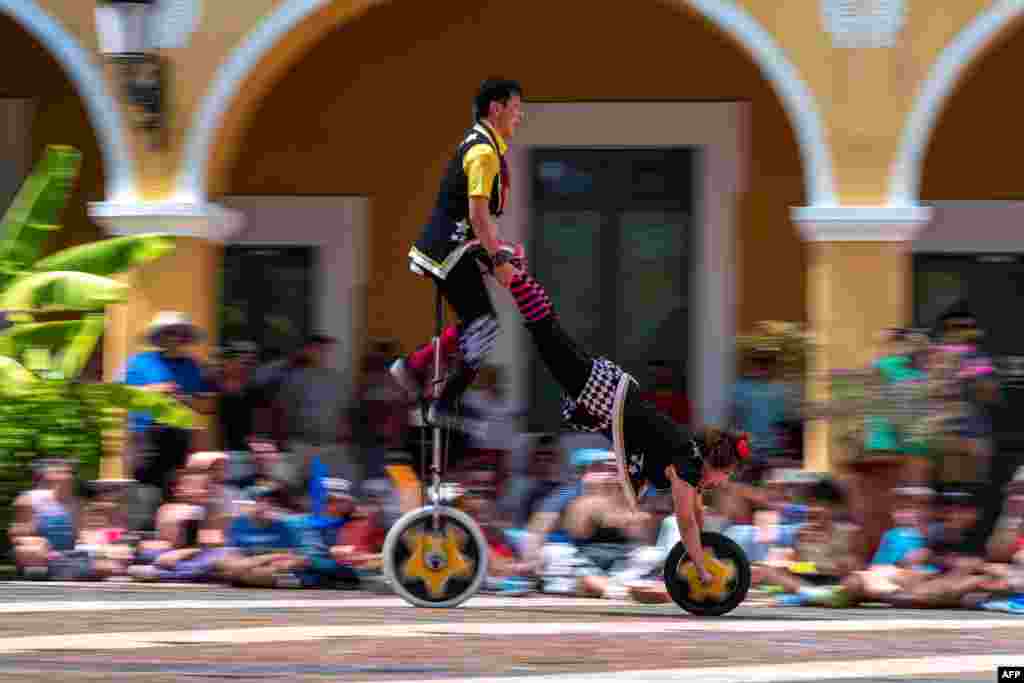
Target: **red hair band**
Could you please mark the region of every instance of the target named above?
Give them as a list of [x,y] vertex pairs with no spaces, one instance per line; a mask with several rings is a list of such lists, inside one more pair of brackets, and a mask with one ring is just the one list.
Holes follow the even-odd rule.
[[736,450],[741,459],[747,459],[750,454],[750,449],[747,437],[741,437],[736,444]]

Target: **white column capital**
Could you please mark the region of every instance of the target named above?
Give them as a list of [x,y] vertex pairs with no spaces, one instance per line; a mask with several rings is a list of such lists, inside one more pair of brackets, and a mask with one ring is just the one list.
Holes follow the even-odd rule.
[[226,242],[243,227],[244,221],[243,213],[212,203],[193,203],[158,201],[128,203],[116,202],[94,202],[89,204],[89,216],[113,235],[132,235],[155,232],[172,234],[177,236],[196,237],[218,243]]
[[878,206],[796,207],[791,209],[792,220],[796,223],[804,240],[810,242],[910,242],[930,222],[933,210],[930,206]]

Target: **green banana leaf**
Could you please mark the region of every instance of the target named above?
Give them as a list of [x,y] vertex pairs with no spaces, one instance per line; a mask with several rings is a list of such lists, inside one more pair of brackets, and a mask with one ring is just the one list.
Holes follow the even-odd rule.
[[175,238],[170,235],[153,233],[141,235],[112,238],[63,250],[37,262],[33,266],[34,271],[71,271],[87,273],[100,276],[110,276],[156,260],[172,252],[175,248]]
[[81,167],[81,154],[75,148],[64,146],[48,146],[42,159],[23,184],[0,224],[0,264],[4,264],[3,271],[9,274],[12,268],[28,269],[39,256],[49,235],[53,232],[61,229],[60,217],[68,201]]
[[110,407],[120,408],[132,412],[144,412],[149,414],[156,422],[173,427],[184,429],[194,428],[197,423],[197,415],[192,409],[174,398],[158,392],[116,383],[108,384],[91,384],[81,387],[82,394],[90,400],[106,403]]
[[79,331],[64,352],[61,361],[61,376],[68,379],[77,378],[87,364],[104,332],[106,319],[103,314],[93,314],[88,316],[81,322]]
[[127,294],[128,286],[112,279],[86,273],[57,271],[31,274],[18,279],[4,291],[0,291],[0,310],[17,311],[97,311],[110,304],[122,302]]
[[28,348],[46,348],[52,351],[59,351],[69,344],[82,328],[83,321],[60,321],[56,322],[22,324],[16,325],[0,333],[0,356],[6,356],[19,359]]
[[39,381],[37,377],[14,359],[0,356],[0,396],[9,397],[26,395],[32,391],[34,385]]

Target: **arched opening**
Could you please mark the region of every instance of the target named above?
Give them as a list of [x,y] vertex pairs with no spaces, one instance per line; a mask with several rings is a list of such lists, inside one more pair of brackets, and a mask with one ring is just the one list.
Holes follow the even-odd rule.
[[[88,202],[103,201],[106,195],[106,177],[103,151],[96,132],[91,124],[88,107],[66,71],[49,50],[24,27],[7,14],[0,13],[0,55],[8,66],[0,75],[0,106],[5,102],[5,135],[8,141],[4,161],[3,187],[0,191],[8,198],[17,190],[25,176],[40,157],[45,146],[51,144],[72,145],[82,152],[83,160],[79,182],[64,214],[64,229],[56,234],[48,248],[57,249],[97,239],[101,235],[100,230],[87,216]],[[0,210],[7,211],[6,203]]]
[[[1024,404],[1019,362],[1024,358],[1024,327],[1012,313],[1024,305],[1024,251],[1021,240],[1021,226],[1024,221],[1024,179],[1019,171],[1024,145],[1019,132],[1023,95],[1015,88],[1024,54],[1024,24],[1015,18],[979,58],[971,62],[943,107],[927,147],[921,178],[921,201],[935,206],[932,224],[915,240],[915,316],[919,324],[929,324],[955,306],[966,307],[983,331],[982,345],[995,359],[1002,385],[999,407],[993,409],[995,438],[1003,454],[1017,452],[1024,448],[1024,437],[1017,417]],[[999,469],[1014,458],[996,458]],[[997,481],[1010,473],[998,472],[992,475]]]
[[1024,178],[1020,173],[1020,161],[1024,154],[1024,138],[1018,134],[1021,108],[1024,97],[1016,88],[1007,86],[1018,80],[1019,66],[1024,58],[1024,24],[1019,24],[1005,34],[982,57],[972,64],[945,105],[927,147],[922,173],[921,196],[922,201],[949,200],[999,200],[1024,198]]

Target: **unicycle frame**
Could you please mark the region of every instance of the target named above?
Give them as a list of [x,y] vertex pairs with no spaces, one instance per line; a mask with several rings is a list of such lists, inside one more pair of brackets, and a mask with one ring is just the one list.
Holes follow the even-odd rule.
[[[453,507],[448,507],[442,499],[442,479],[445,457],[444,428],[439,421],[428,429],[433,439],[426,505],[406,513],[389,530],[383,548],[385,575],[397,594],[411,604],[421,607],[456,607],[476,594],[485,580],[488,570],[488,544],[478,523],[467,514]],[[444,599],[430,599],[408,588],[409,582],[419,580],[426,583],[425,573],[442,570],[438,568],[427,568],[423,555],[425,539],[414,529],[422,524],[427,536],[441,535],[442,526],[449,524],[462,528],[462,541],[458,541],[459,547],[431,551],[443,556],[445,564],[454,557],[460,560],[465,569],[464,542],[474,546],[475,567],[470,580],[464,587],[443,595]],[[435,400],[443,380],[441,357],[441,342],[445,321],[445,306],[439,287],[436,292],[436,326],[434,338],[434,370],[430,400]],[[396,559],[406,542],[416,543],[419,548],[416,561],[410,554],[403,560]],[[448,579],[462,574],[453,573],[443,575],[442,590],[448,590]],[[442,546],[452,542],[453,537],[449,531]],[[425,443],[421,451],[421,458],[425,460]]]
[[[440,425],[436,424],[432,426],[432,457],[430,471],[431,478],[428,496],[429,504],[432,508],[434,529],[439,528],[440,524],[442,459],[443,458],[442,429]],[[433,339],[434,363],[433,392],[437,392],[442,380],[441,357],[441,338],[444,330],[445,312],[444,300],[439,286],[435,291],[435,335]],[[436,395],[432,397],[433,401],[437,399]]]

